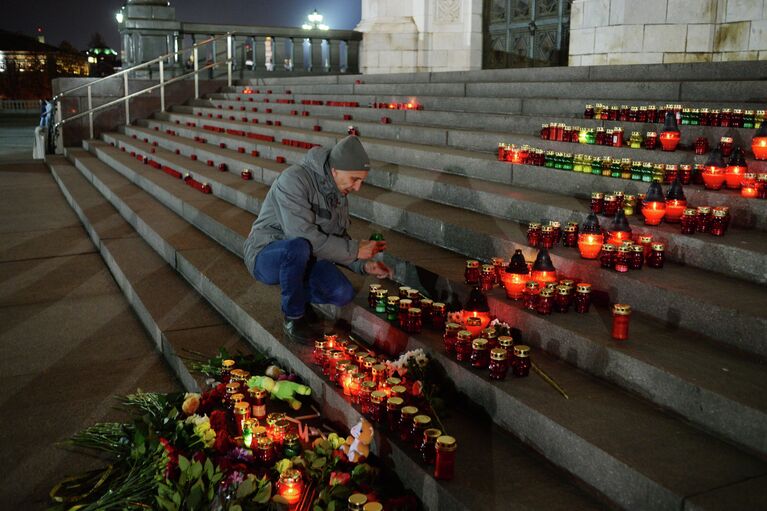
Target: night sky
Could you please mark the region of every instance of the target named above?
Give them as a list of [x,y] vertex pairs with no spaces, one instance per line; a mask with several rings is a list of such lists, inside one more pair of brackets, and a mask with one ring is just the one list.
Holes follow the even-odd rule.
[[[79,49],[85,49],[92,33],[100,31],[110,46],[119,51],[119,38],[114,15],[123,4],[123,0],[4,0],[3,16],[0,20],[0,29],[34,35],[37,26],[42,26],[48,44],[58,45],[66,39]],[[287,26],[299,27],[314,8],[325,16],[323,22],[336,29],[353,29],[360,20],[360,0],[283,0],[275,1],[253,0],[171,0],[171,5],[176,8],[176,16],[179,21],[256,25]]]

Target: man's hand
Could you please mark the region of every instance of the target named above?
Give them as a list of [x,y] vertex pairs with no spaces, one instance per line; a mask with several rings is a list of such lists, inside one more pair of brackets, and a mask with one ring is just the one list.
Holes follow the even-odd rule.
[[360,241],[357,255],[357,259],[370,259],[378,253],[383,252],[386,248],[386,241]]
[[364,269],[367,274],[374,276],[380,279],[392,277],[392,270],[388,266],[383,263],[379,261],[369,261],[364,264]]

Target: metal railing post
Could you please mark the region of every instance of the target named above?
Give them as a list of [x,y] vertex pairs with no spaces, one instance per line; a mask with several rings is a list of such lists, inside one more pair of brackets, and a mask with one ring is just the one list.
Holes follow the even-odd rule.
[[123,75],[124,88],[125,100],[125,113],[126,125],[131,125],[130,118],[130,112],[129,105],[130,99],[128,96],[129,92],[128,75],[127,73]]
[[233,49],[233,37],[231,34],[227,34],[227,76],[228,86],[231,87],[232,85],[232,67],[233,61],[232,63]]
[[160,91],[160,95],[161,111],[164,112],[165,110],[165,100],[164,77],[164,61],[161,60],[159,63],[159,69]]
[[94,139],[94,131],[93,116],[92,93],[92,89],[90,85],[88,85],[87,90],[87,101],[89,113],[89,129],[90,139]]
[[198,52],[198,48],[194,46],[193,51],[193,56],[194,78],[194,98],[199,100],[199,71]]

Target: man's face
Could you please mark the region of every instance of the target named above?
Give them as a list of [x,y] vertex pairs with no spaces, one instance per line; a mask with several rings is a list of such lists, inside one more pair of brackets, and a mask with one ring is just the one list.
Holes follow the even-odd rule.
[[355,171],[339,171],[332,168],[331,173],[338,188],[345,197],[352,192],[358,192],[368,175],[368,171],[363,170]]

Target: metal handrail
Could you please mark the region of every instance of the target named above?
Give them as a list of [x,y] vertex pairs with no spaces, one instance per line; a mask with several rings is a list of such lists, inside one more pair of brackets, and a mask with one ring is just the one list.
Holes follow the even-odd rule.
[[207,39],[195,44],[190,47],[177,50],[165,54],[147,62],[142,63],[95,80],[91,82],[77,86],[62,92],[53,97],[53,101],[56,101],[62,97],[74,91],[82,89],[119,76],[125,74],[135,71],[141,68],[150,66],[161,61],[165,61],[167,58],[175,56],[177,54],[209,44],[220,39],[235,35],[235,32],[228,32],[228,33]]
[[[89,121],[89,132],[90,138],[94,138],[94,130],[93,115],[97,112],[115,106],[123,101],[125,108],[125,123],[130,126],[130,99],[150,92],[156,89],[160,88],[160,103],[161,111],[165,111],[165,86],[190,76],[194,77],[194,98],[199,99],[199,73],[209,69],[215,68],[223,64],[227,64],[227,78],[228,86],[232,87],[233,41],[234,32],[228,32],[227,34],[213,37],[192,46],[192,47],[171,52],[147,62],[136,65],[109,76],[67,90],[54,97],[56,121],[53,127],[54,137],[58,146],[61,125],[88,115]],[[123,96],[94,108],[92,102],[92,85],[120,76],[123,78]],[[148,66],[159,62],[159,83],[132,93],[128,93],[128,81],[129,73]],[[195,70],[165,81],[164,65],[167,58],[191,49],[194,69]],[[87,110],[62,119],[61,99],[67,94],[83,88],[87,88]],[[200,67],[198,49],[225,37],[227,41],[227,59],[222,62],[216,62]]]

